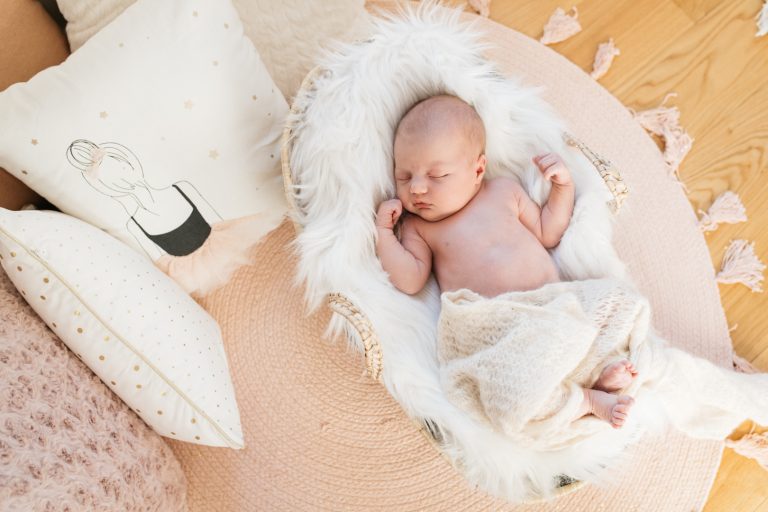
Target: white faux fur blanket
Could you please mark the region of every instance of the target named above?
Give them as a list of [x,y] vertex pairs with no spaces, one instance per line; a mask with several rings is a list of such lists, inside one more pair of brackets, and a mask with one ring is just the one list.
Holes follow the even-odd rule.
[[694,437],[724,437],[741,422],[751,418],[763,424],[768,420],[768,374],[747,375],[725,370],[705,360],[669,347],[665,341],[651,334],[649,302],[628,284],[614,279],[593,279],[581,281],[549,283],[536,290],[505,293],[493,298],[486,298],[466,289],[444,293],[438,328],[438,352],[442,385],[448,398],[459,408],[503,435],[540,450],[559,450],[574,445],[611,427],[607,422],[590,415],[574,420],[583,398],[582,388],[593,387],[605,365],[626,357],[635,364],[639,374],[623,392],[635,397],[640,393],[659,401],[670,419],[680,430]]

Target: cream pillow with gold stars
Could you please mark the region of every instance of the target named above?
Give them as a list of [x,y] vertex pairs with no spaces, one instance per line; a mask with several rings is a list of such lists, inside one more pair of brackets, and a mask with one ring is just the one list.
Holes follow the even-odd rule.
[[73,217],[54,211],[12,211],[0,208],[0,264],[23,296],[61,340],[153,429],[163,436],[205,445],[240,448],[244,446],[239,412],[218,324],[189,295],[145,258],[98,229]]
[[61,64],[42,71],[28,82],[13,85],[0,94],[0,164],[63,211],[102,228],[147,257],[190,292],[200,297],[228,281],[234,270],[249,261],[249,249],[281,221],[286,211],[279,167],[279,137],[288,108],[286,102],[268,74],[229,0],[138,0]]

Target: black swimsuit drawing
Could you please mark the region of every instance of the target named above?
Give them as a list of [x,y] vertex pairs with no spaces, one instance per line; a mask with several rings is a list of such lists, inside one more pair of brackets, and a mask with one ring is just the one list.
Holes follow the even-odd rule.
[[131,219],[147,237],[169,254],[175,256],[186,256],[201,247],[211,233],[211,227],[202,216],[196,206],[175,183],[173,186],[190,205],[192,207],[192,211],[187,219],[181,225],[169,232],[154,235],[146,232],[132,215]]
[[191,293],[201,296],[223,284],[238,267],[248,262],[248,249],[257,242],[262,221],[259,215],[224,220],[200,193],[193,184],[186,180],[177,181],[161,188],[151,186],[144,177],[142,166],[138,159],[127,147],[113,142],[97,143],[84,139],[78,139],[71,143],[66,152],[69,163],[79,170],[90,187],[121,204],[127,214],[125,228],[134,238],[139,246],[158,266]]
[[[98,144],[85,139],[78,139],[71,143],[67,150],[68,162],[81,171],[84,179],[94,189],[120,203],[128,215],[127,229],[134,237],[142,249],[155,261],[165,254],[178,257],[190,255],[204,244],[210,235],[214,223],[223,220],[192,184],[187,181],[181,181],[162,188],[153,187],[146,181],[140,161],[126,146],[112,142]],[[180,209],[186,202],[193,211],[175,227],[167,229],[173,218],[180,219],[184,215]],[[183,198],[180,202],[171,196]],[[167,193],[173,189],[173,196]]]

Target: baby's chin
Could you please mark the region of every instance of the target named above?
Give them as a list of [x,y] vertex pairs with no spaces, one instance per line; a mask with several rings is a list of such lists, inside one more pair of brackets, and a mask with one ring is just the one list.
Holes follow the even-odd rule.
[[437,222],[449,217],[452,213],[437,212],[430,208],[425,209],[415,208],[411,208],[405,207],[406,211],[428,222]]

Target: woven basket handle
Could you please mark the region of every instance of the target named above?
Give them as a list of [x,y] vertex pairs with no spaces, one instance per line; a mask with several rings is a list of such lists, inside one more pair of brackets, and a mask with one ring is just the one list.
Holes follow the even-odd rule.
[[366,367],[367,372],[370,377],[376,380],[380,380],[383,364],[381,347],[378,339],[374,332],[371,324],[366,315],[359,310],[347,297],[340,293],[330,293],[327,298],[329,306],[331,310],[341,315],[355,328],[364,346]]
[[608,202],[609,206],[614,214],[618,213],[623,202],[630,192],[617,168],[608,160],[602,157],[593,151],[582,142],[568,133],[564,133],[563,137],[568,145],[578,148],[590,161],[595,167],[603,179],[614,198],[613,200]]

